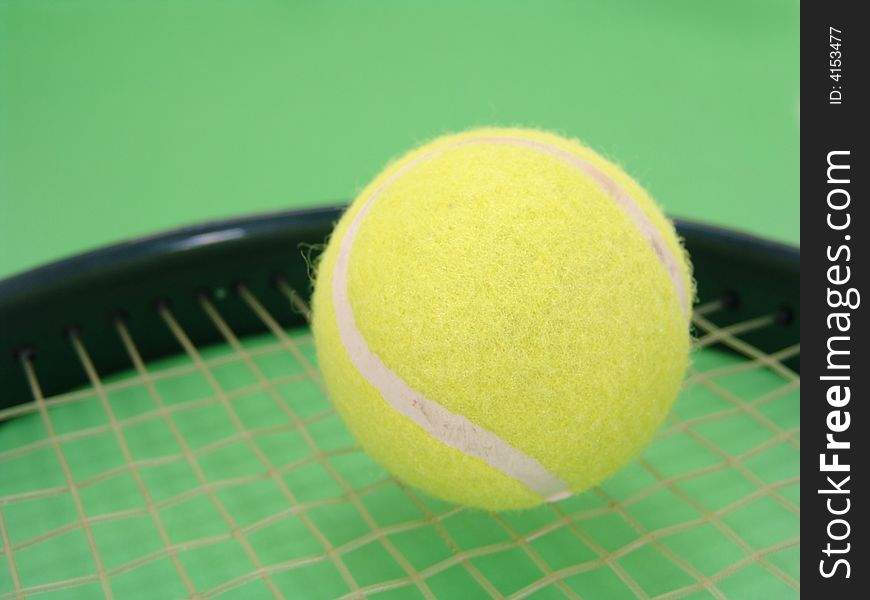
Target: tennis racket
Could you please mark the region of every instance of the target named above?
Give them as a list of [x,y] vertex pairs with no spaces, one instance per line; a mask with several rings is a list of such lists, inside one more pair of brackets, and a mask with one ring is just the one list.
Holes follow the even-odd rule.
[[401,485],[358,448],[325,395],[308,326],[309,264],[341,213],[339,206],[214,222],[120,244],[30,271],[0,283],[0,598],[539,598],[786,598],[799,596],[799,256],[798,249],[693,222],[677,223],[695,265],[699,297],[694,313],[695,352],[681,396],[651,445],[634,461],[597,489],[528,511],[496,514],[450,505]]

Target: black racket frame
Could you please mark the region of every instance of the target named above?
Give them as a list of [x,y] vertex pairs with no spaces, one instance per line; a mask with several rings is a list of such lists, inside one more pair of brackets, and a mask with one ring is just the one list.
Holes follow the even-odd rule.
[[[175,337],[158,319],[157,305],[167,303],[195,345],[207,345],[223,339],[202,309],[197,296],[207,294],[218,303],[222,314],[239,337],[266,331],[263,324],[236,292],[241,282],[285,328],[306,324],[304,316],[293,309],[277,284],[281,279],[307,302],[311,289],[308,263],[303,257],[316,253],[347,205],[337,205],[256,215],[204,223],[108,246],[43,266],[0,281],[0,409],[33,400],[20,360],[30,354],[37,366],[44,395],[55,395],[87,384],[87,377],[68,339],[70,331],[76,329],[102,376],[132,368],[112,320],[122,316],[145,362],[181,352]],[[700,303],[722,299],[729,310],[717,312],[717,326],[723,327],[763,315],[774,314],[778,323],[740,336],[767,355],[799,342],[799,248],[694,221],[675,221],[693,261]],[[799,356],[786,359],[785,365],[799,373]]]

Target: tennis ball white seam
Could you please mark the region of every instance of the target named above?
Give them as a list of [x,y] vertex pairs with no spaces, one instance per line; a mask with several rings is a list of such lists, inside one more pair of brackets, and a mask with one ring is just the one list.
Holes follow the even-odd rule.
[[631,197],[611,178],[586,161],[568,152],[540,142],[506,137],[483,137],[457,142],[419,156],[401,167],[373,192],[349,224],[341,241],[333,272],[332,297],[340,338],[351,362],[364,379],[378,391],[383,399],[396,411],[410,419],[438,441],[476,458],[523,484],[549,501],[555,501],[571,495],[570,486],[538,461],[462,415],[454,413],[410,387],[370,349],[356,323],[348,293],[348,270],[350,254],[357,233],[367,213],[386,188],[398,178],[416,165],[455,147],[481,143],[507,144],[523,146],[555,156],[592,178],[628,215],[655,252],[676,287],[681,306],[686,312],[688,303],[681,273],[675,259],[655,229]]

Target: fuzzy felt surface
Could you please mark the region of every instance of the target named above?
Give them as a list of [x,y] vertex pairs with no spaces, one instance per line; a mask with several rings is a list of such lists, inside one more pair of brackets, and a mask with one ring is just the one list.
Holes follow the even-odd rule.
[[[494,510],[531,507],[543,499],[521,483],[473,457],[445,445],[391,407],[354,367],[339,337],[330,290],[339,242],[362,203],[389,182],[364,218],[351,251],[348,269],[348,294],[356,323],[371,350],[411,387],[455,413],[460,414],[533,457],[579,492],[600,482],[634,456],[650,439],[678,393],[689,358],[689,324],[668,274],[636,226],[598,185],[563,161],[530,148],[485,143],[462,145],[458,141],[498,136],[537,140],[579,156],[601,169],[628,192],[682,264],[687,298],[693,298],[690,267],[672,226],[645,191],[618,168],[576,142],[543,132],[513,129],[483,129],[441,138],[393,162],[363,191],[338,224],[317,267],[312,324],[320,365],[332,400],[356,437],[369,453],[403,482],[450,501]],[[405,164],[444,148],[391,180]]]

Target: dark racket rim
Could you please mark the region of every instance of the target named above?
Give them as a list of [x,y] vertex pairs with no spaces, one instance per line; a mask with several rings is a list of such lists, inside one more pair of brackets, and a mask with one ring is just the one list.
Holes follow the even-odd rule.
[[[157,306],[166,302],[180,319],[184,319],[191,339],[199,345],[221,342],[221,335],[202,313],[198,298],[205,293],[221,303],[221,310],[232,319],[240,336],[264,332],[264,325],[233,292],[243,283],[286,328],[306,325],[303,313],[288,313],[280,287],[294,289],[306,304],[311,290],[309,260],[300,260],[300,254],[314,257],[347,205],[336,204],[322,207],[291,210],[212,221],[126,241],[64,259],[0,280],[0,381],[4,381],[0,410],[32,399],[21,364],[23,354],[36,361],[44,377],[44,394],[56,394],[87,384],[87,377],[74,357],[67,337],[73,328],[86,342],[105,376],[131,368],[111,322],[121,316],[136,338],[145,361],[179,353],[176,340],[152,324]],[[778,325],[747,334],[746,341],[767,354],[799,341],[799,248],[730,229],[678,218],[675,222],[693,262],[700,304],[721,299],[728,307],[718,323],[723,327],[760,314],[777,314]],[[799,356],[786,360],[783,364],[799,373]]]

